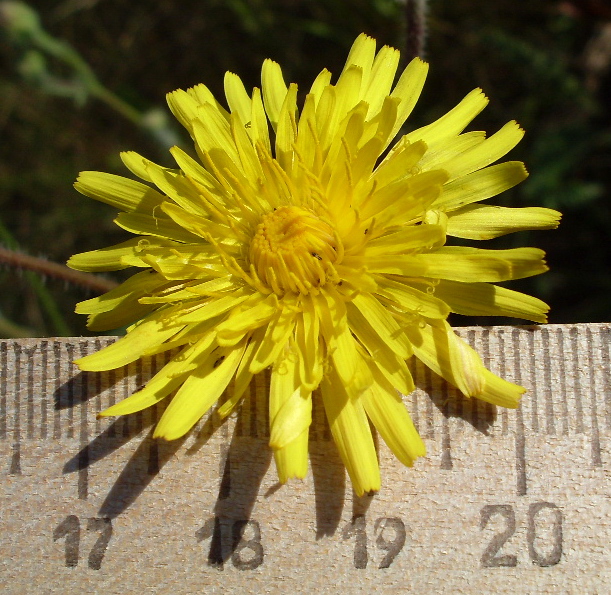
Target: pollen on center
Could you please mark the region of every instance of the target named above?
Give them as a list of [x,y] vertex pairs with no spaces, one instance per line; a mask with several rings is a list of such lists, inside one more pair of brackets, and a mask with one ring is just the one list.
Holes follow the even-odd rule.
[[250,262],[260,280],[278,295],[290,291],[300,293],[307,293],[322,286],[331,278],[337,277],[332,265],[337,261],[337,241],[332,227],[311,211],[298,206],[282,206],[263,216],[256,228],[250,244],[249,256]]

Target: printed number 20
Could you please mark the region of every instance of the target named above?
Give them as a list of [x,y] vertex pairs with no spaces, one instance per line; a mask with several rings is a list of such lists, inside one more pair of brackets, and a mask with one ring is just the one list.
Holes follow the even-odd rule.
[[[527,536],[529,556],[533,563],[542,567],[548,567],[558,564],[562,555],[562,512],[555,504],[547,502],[538,502],[530,505],[528,511],[528,525]],[[486,505],[481,509],[480,528],[484,529],[492,517],[497,515],[503,517],[505,524],[505,528],[493,537],[484,551],[481,559],[482,567],[515,567],[518,563],[517,555],[511,554],[499,555],[499,551],[512,536],[516,529],[515,511],[511,505]],[[547,548],[547,553],[541,553],[536,546],[538,522],[537,518],[544,510],[548,513],[546,517],[551,516],[549,530],[551,541]]]

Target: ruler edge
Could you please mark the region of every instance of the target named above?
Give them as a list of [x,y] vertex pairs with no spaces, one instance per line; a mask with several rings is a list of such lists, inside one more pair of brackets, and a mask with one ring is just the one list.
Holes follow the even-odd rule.
[[[611,321],[609,322],[567,323],[553,323],[537,324],[515,325],[485,325],[451,326],[452,330],[456,332],[461,338],[470,331],[494,333],[512,330],[515,329],[534,332],[546,329],[552,330],[578,328],[603,328],[607,327],[611,329]],[[14,343],[27,345],[34,344],[39,344],[44,341],[55,342],[65,342],[65,343],[89,340],[117,340],[126,335],[92,335],[59,336],[41,337],[7,338],[0,338],[0,343]]]

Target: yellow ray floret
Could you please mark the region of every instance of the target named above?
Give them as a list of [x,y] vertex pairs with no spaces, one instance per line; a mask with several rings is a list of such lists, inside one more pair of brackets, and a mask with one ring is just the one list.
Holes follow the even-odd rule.
[[76,361],[82,370],[97,371],[124,366],[142,357],[168,352],[170,361],[139,391],[99,415],[131,414],[170,398],[153,435],[169,440],[183,436],[222,399],[216,413],[223,419],[238,407],[253,376],[271,367],[269,399],[270,439],[280,481],[306,476],[313,399],[322,402],[333,437],[357,495],[380,489],[381,480],[371,423],[397,458],[408,467],[426,452],[402,399],[415,388],[408,362],[415,357],[466,395],[500,406],[517,407],[524,389],[487,371],[476,352],[454,334],[446,319],[451,314],[509,316],[545,323],[548,307],[536,298],[494,284],[546,272],[543,252],[533,247],[496,250],[447,245],[449,239],[483,240],[525,229],[551,229],[558,225],[560,213],[536,206],[514,209],[479,204],[523,181],[528,176],[522,162],[498,162],[524,135],[513,120],[487,138],[485,132],[463,132],[489,100],[476,88],[438,121],[396,138],[418,100],[429,66],[415,59],[397,76],[399,51],[386,46],[376,52],[376,41],[363,34],[358,37],[336,82],[326,69],[315,79],[300,108],[297,84],[286,83],[280,65],[267,59],[262,66],[261,87],[249,93],[237,74],[227,73],[224,82],[227,109],[202,85],[168,94],[168,106],[193,139],[197,159],[175,146],[171,150],[177,169],[160,166],[133,152],[122,153],[123,164],[142,182],[98,172],[82,172],[75,185],[77,191],[119,209],[116,224],[136,237],[117,245],[72,256],[68,265],[83,271],[109,271],[135,267],[140,271],[111,292],[77,305],[94,331],[129,325],[127,335],[105,349]]

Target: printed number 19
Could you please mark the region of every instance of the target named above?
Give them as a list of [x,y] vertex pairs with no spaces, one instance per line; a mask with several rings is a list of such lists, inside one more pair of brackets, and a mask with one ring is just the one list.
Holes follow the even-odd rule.
[[[405,544],[406,536],[405,526],[402,520],[396,517],[385,517],[376,519],[374,526],[374,533],[376,537],[376,546],[380,549],[387,552],[377,568],[383,569],[388,568],[392,563]],[[354,566],[358,569],[366,569],[368,562],[366,520],[364,515],[357,515],[345,526],[342,534],[344,539],[348,539],[354,535],[355,539],[354,560]],[[392,532],[392,539],[388,539],[388,532]]]

